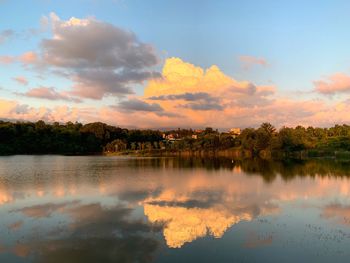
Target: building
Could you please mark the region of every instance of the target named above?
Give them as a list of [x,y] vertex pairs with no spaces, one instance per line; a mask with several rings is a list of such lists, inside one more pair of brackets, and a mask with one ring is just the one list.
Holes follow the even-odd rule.
[[163,134],[163,136],[162,136],[164,141],[173,142],[178,140],[182,140],[179,138],[178,139],[179,135],[178,134],[174,134],[170,133],[171,134]]
[[241,129],[239,128],[231,128],[230,131],[231,136],[234,138],[235,138],[241,134]]
[[241,133],[241,129],[239,128],[231,128],[230,131],[231,134],[236,135],[240,135]]

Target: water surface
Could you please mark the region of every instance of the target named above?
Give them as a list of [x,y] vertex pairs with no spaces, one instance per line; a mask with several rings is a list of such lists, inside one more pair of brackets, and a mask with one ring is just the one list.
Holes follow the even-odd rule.
[[350,164],[328,160],[299,163],[275,163],[260,161],[233,162],[229,160],[159,158],[131,158],[92,156],[76,157],[54,156],[13,156],[0,158],[0,262],[198,262],[347,262],[350,255],[350,180]]

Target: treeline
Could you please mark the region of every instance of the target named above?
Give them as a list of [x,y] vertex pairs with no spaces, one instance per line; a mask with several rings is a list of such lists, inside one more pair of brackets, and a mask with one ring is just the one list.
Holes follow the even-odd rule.
[[274,126],[269,123],[263,123],[259,128],[249,128],[243,129],[239,135],[235,136],[229,133],[220,133],[208,127],[196,140],[189,137],[179,141],[176,141],[172,147],[181,150],[223,150],[233,148],[242,151],[248,152],[250,156],[259,156],[263,157],[267,155],[269,158],[272,155],[280,157],[297,157],[303,154],[307,157],[329,156],[342,155],[350,159],[350,125],[336,125],[330,128],[319,128],[298,126],[294,128],[284,127],[278,130]]
[[116,140],[139,143],[161,141],[161,134],[159,131],[147,130],[130,130],[112,126],[98,122],[84,125],[80,123],[75,123],[69,122],[65,124],[60,124],[56,122],[52,124],[48,124],[43,121],[39,121],[34,123],[30,122],[16,122],[16,123],[0,121],[0,155],[21,154],[90,154],[101,153],[104,149],[105,145]]
[[192,152],[199,151],[217,151],[231,149],[250,153],[249,156],[266,156],[283,153],[284,156],[307,151],[308,156],[327,156],[339,154],[347,155],[350,150],[350,125],[336,125],[330,128],[319,128],[298,126],[294,128],[283,127],[278,130],[269,123],[263,123],[259,128],[246,128],[239,134],[234,134],[227,132],[221,132],[209,127],[203,130],[181,129],[167,131],[127,129],[111,126],[100,122],[85,124],[69,122],[65,124],[55,123],[49,124],[42,121],[34,122],[10,122],[0,121],[0,155],[17,154],[90,154],[106,152],[120,152],[135,151],[159,153],[166,151],[188,151]]
[[280,152],[292,155],[295,153],[303,153],[307,155],[307,157],[329,156],[344,155],[344,157],[350,157],[348,151],[350,151],[350,125],[336,125],[330,128],[319,128],[298,126],[294,128],[282,127],[278,132],[270,123],[264,123],[257,129],[247,129],[243,130],[239,137],[242,148],[250,151],[255,155],[259,155],[263,150],[272,153],[280,153]]

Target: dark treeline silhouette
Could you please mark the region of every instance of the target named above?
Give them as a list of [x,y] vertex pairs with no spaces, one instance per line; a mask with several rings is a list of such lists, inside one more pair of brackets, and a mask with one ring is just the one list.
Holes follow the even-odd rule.
[[0,154],[4,155],[13,154],[90,154],[106,152],[129,152],[158,153],[166,151],[179,152],[185,151],[189,152],[231,150],[245,152],[251,157],[255,156],[268,157],[276,155],[291,157],[295,155],[305,154],[309,157],[327,156],[350,157],[350,125],[336,125],[330,128],[319,128],[298,126],[294,128],[283,127],[277,131],[270,123],[264,123],[258,128],[245,128],[238,134],[233,134],[229,132],[220,132],[212,128],[208,127],[203,130],[181,129],[165,131],[153,130],[132,130],[111,126],[100,122],[85,124],[69,122],[65,124],[56,123],[48,124],[43,121],[33,122],[10,122],[0,121]]
[[100,122],[83,125],[80,123],[73,123],[69,122],[65,124],[54,123],[52,124],[47,124],[43,121],[39,121],[34,123],[28,122],[19,122],[15,123],[9,122],[0,122],[0,154],[4,155],[11,154],[86,154],[101,153],[106,145],[111,142],[118,140],[125,142],[131,141],[137,143],[152,142],[161,140],[161,134],[159,131],[145,130],[128,130],[108,125]]

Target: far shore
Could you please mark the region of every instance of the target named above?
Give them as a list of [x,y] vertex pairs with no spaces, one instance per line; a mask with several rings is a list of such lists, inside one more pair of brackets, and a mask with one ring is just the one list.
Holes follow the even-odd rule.
[[350,151],[337,151],[331,152],[315,151],[301,151],[287,152],[277,151],[279,152],[262,151],[256,156],[249,151],[235,148],[237,149],[215,150],[198,150],[194,151],[184,150],[171,150],[173,151],[166,150],[130,150],[114,152],[103,152],[103,155],[108,156],[125,156],[138,157],[142,156],[157,157],[186,157],[190,158],[194,157],[209,158],[229,158],[234,160],[249,159],[257,158],[261,159],[270,160],[276,160],[293,159],[297,160],[318,159],[337,159],[350,160]]

